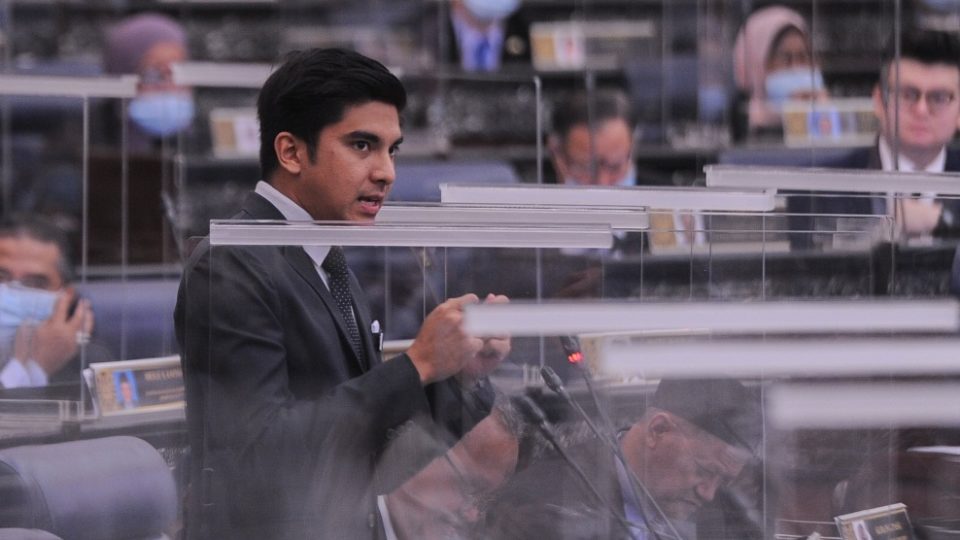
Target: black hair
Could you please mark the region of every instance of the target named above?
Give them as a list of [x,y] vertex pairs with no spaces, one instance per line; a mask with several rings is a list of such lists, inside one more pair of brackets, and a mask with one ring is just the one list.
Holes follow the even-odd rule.
[[0,238],[28,238],[43,243],[52,244],[56,246],[59,252],[58,265],[58,271],[64,284],[69,283],[73,280],[73,266],[69,254],[69,244],[66,234],[61,229],[51,222],[42,218],[28,215],[12,215],[0,219]]
[[[960,70],[960,38],[953,32],[919,29],[912,29],[903,32],[900,36],[900,58],[913,60],[927,65],[940,64],[956,67]],[[896,36],[891,36],[884,51],[883,56],[879,81],[882,87],[887,87],[890,67],[896,56]]]
[[315,149],[320,131],[325,127],[341,120],[348,107],[375,101],[394,105],[400,114],[406,105],[407,95],[402,83],[379,62],[353,51],[332,48],[295,51],[287,54],[282,65],[270,75],[259,93],[257,105],[260,128],[260,161],[262,178],[268,181],[279,164],[274,148],[274,140],[279,133],[286,131],[305,142],[311,159],[315,159]]
[[586,125],[592,120],[595,125],[614,119],[622,119],[632,128],[634,121],[629,100],[623,91],[616,89],[598,89],[592,96],[585,92],[574,93],[556,101],[552,111],[552,126],[551,133],[562,140],[565,140],[571,129],[578,125]]

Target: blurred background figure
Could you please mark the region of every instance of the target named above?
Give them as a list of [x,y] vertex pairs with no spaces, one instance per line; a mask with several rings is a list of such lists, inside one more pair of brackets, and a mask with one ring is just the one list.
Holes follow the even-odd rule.
[[[176,216],[173,154],[176,146],[168,141],[174,136],[183,133],[192,125],[196,113],[192,89],[173,84],[172,65],[188,59],[186,32],[181,24],[164,14],[142,13],[124,18],[107,30],[104,41],[103,60],[105,71],[110,74],[137,74],[140,78],[137,95],[129,101],[126,131],[121,128],[121,105],[115,100],[103,109],[103,123],[97,146],[91,152],[89,168],[91,210],[88,220],[90,233],[89,252],[90,261],[95,264],[121,263],[125,255],[129,263],[160,263],[177,258],[180,233],[176,220],[166,216]],[[122,201],[124,168],[128,171],[126,176],[136,188],[130,190],[127,201]],[[128,156],[122,156],[120,143],[125,132]],[[121,230],[125,225],[129,240],[124,247]],[[120,210],[125,204],[129,210],[125,216]]]
[[634,124],[629,101],[625,93],[617,89],[603,89],[590,96],[584,92],[579,92],[557,101],[553,107],[552,127],[548,140],[548,145],[557,183],[610,186],[628,186],[637,184],[636,171],[632,158]]
[[736,84],[746,100],[747,132],[751,134],[778,133],[782,130],[782,108],[786,100],[822,98],[826,96],[823,76],[813,59],[810,35],[807,24],[802,16],[793,10],[780,6],[771,6],[757,11],[748,17],[738,33],[734,46],[733,57],[734,72]]
[[461,68],[466,71],[487,72],[496,71],[500,69],[507,44],[511,50],[515,47],[512,42],[508,44],[508,20],[520,6],[520,0],[452,0],[450,12],[454,38],[451,45],[457,52]]
[[67,252],[65,234],[48,222],[31,218],[13,218],[0,221],[0,348],[3,352],[0,362],[0,388],[44,386],[51,382],[78,381],[80,375],[79,348],[88,342],[94,326],[94,317],[88,300],[78,298],[76,291],[70,286],[72,271]]
[[186,34],[181,24],[162,14],[144,13],[126,18],[108,30],[105,41],[104,58],[105,72],[113,74],[136,74],[141,77],[138,94],[129,104],[129,116],[131,123],[129,142],[131,151],[148,150],[154,140],[176,134],[191,125],[195,111],[193,99],[190,89],[175,85],[172,80],[171,65],[188,59]]

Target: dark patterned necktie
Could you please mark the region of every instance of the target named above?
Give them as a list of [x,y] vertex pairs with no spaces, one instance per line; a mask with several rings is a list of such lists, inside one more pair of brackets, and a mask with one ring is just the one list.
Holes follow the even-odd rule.
[[354,314],[352,296],[349,285],[347,264],[342,249],[338,246],[332,246],[321,267],[327,272],[330,292],[334,298],[346,324],[349,334],[352,347],[360,359],[362,364],[367,365],[356,320]]

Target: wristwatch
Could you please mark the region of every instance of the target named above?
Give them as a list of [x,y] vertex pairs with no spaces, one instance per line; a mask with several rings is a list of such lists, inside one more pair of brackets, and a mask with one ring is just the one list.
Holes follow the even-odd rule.
[[960,233],[957,213],[951,208],[950,208],[945,205],[942,208],[938,222],[932,232],[934,236],[947,236],[949,237],[956,236]]

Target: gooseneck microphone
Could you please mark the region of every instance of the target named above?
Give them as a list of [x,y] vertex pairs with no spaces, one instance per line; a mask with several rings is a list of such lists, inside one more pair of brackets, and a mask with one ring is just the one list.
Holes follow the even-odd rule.
[[[549,366],[543,366],[540,372],[545,383],[549,389],[561,397],[567,404],[577,412],[597,438],[611,450],[615,458],[626,472],[631,481],[630,488],[635,501],[640,501],[639,490],[657,513],[660,519],[666,524],[673,536],[678,539],[683,539],[667,517],[645,485],[639,479],[627,463],[618,442],[612,434],[613,430],[612,423],[604,414],[609,432],[602,432],[578,402],[572,398],[555,371]],[[656,539],[660,539],[661,535],[651,526],[648,517],[641,512],[646,530]],[[603,411],[599,399],[589,381],[586,386],[599,412]],[[585,379],[589,379],[589,374],[580,366],[576,366],[582,372]]]
[[622,515],[602,496],[583,470],[570,456],[560,443],[553,429],[542,410],[528,396],[521,396],[515,400],[516,406],[528,422],[536,426],[562,459],[575,473],[578,478],[596,500],[600,502],[627,534],[628,539],[632,537],[631,526]]

